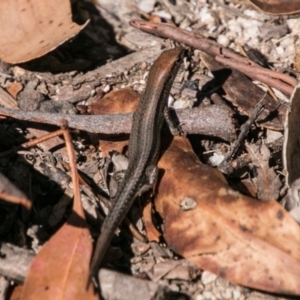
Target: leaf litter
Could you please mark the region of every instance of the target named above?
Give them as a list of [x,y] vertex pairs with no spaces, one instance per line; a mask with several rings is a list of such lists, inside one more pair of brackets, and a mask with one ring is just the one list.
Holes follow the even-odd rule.
[[[175,140],[160,161],[160,166],[165,171],[158,187],[155,206],[148,206],[146,230],[157,241],[162,235],[173,253],[157,244],[144,245],[141,241],[135,252],[136,256],[130,263],[134,274],[148,273],[152,266],[159,265],[159,261],[168,258],[172,263],[175,255],[180,255],[206,271],[192,278],[186,277],[184,268],[174,277],[161,276],[160,282],[169,283],[172,290],[186,293],[196,299],[226,299],[240,295],[240,299],[253,298],[257,293],[223,282],[221,277],[233,282],[271,292],[294,294],[299,294],[299,227],[275,200],[280,200],[285,194],[280,153],[260,142],[268,137],[268,130],[282,130],[287,107],[286,97],[275,91],[282,104],[277,103],[270,97],[266,98],[264,115],[251,127],[246,145],[241,145],[236,159],[248,154],[252,162],[228,174],[226,178],[230,184],[247,182],[255,185],[257,196],[262,202],[247,197],[228,186],[222,174],[218,171],[200,163],[196,153],[204,163],[209,163],[209,157],[217,150],[225,156],[231,145],[205,137],[191,137],[193,151],[187,142]],[[188,25],[224,45],[237,49],[237,44],[248,44],[259,49],[273,64],[273,68],[290,68],[294,45],[293,40],[298,21],[285,17],[281,29],[290,28],[290,36],[285,30],[278,31],[279,36],[267,34],[267,29],[278,29],[274,18],[255,10],[250,6],[233,1],[226,3],[220,0],[215,6],[209,1],[200,1],[195,7],[187,5],[181,1],[175,6],[163,0],[156,9],[159,21],[167,16],[159,12],[166,10],[170,12],[177,25],[188,21],[182,19],[183,12],[195,21]],[[133,63],[131,69],[103,74],[98,70],[83,74],[71,73],[53,75],[5,65],[1,66],[4,75],[0,75],[0,83],[5,95],[6,88],[11,108],[13,98],[21,101],[20,84],[37,99],[42,99],[37,108],[51,112],[62,112],[63,106],[57,104],[65,99],[78,111],[85,114],[91,107],[82,105],[81,100],[91,103],[110,89],[116,90],[128,85],[138,92],[143,91],[145,70],[148,62],[136,56],[137,64]],[[86,277],[92,246],[89,232],[80,207],[78,215],[67,210],[59,223],[63,225],[63,218],[69,220],[54,234],[37,255],[25,281],[24,296],[31,295],[36,288],[30,284],[39,284],[34,266],[48,265],[51,271],[45,273],[45,280],[56,286],[73,286],[73,282],[79,283],[78,288],[84,293],[80,279],[74,274],[83,273]],[[226,95],[218,92],[211,95],[205,93],[202,101],[187,89],[182,90],[182,95],[191,103],[201,102],[201,107],[215,103],[229,107],[230,117],[237,129],[252,112],[256,102],[261,99],[261,94],[250,80],[233,71],[223,85]],[[95,170],[104,166],[111,171],[110,150],[115,148],[114,144],[105,146],[106,159],[96,155],[98,142],[94,142],[98,137],[80,134],[76,136],[76,149],[79,160],[84,158],[79,167],[93,176]],[[199,79],[201,90],[212,80],[211,72],[219,80],[218,73],[224,66],[195,50],[190,60],[191,80]],[[149,41],[153,40],[154,48],[160,47],[161,41],[145,34],[138,41],[118,30],[130,30],[127,23],[130,19],[127,6],[123,3],[115,14],[119,14],[114,23],[117,39],[134,50],[138,42],[149,48]],[[45,179],[36,180],[34,174],[32,184],[39,189],[33,190],[34,216],[55,204],[54,198],[49,202],[43,193],[47,184]],[[115,242],[121,241],[123,256],[119,262],[128,269],[129,262],[127,233],[117,235]],[[97,215],[88,217],[90,228],[95,237],[100,225]],[[25,230],[11,225],[18,215],[14,213],[5,220],[15,233],[26,235]],[[70,55],[63,51],[63,55],[51,52],[45,59],[48,64],[55,58],[55,65],[64,66],[56,58]],[[41,150],[37,149],[23,155],[32,165],[41,154]],[[74,253],[74,256],[58,259],[56,251],[59,244],[66,249],[64,253]],[[64,258],[74,262],[68,274],[55,271],[66,265]],[[98,8],[104,16],[116,5],[102,3]],[[98,208],[98,200],[91,194],[86,207]],[[82,52],[80,59],[75,60],[74,69],[87,65],[81,60],[86,53]],[[42,223],[39,230],[50,235],[55,231]],[[131,210],[135,220],[141,215],[141,210],[135,207]],[[24,127],[13,121],[9,124],[22,133]],[[96,166],[90,169],[84,166],[84,160],[95,162]],[[116,146],[120,152],[126,153],[126,142]],[[209,271],[218,274],[210,281],[205,279]],[[88,29],[90,39],[99,43],[98,37]],[[29,219],[35,224],[36,220],[23,213],[22,223]],[[57,42],[50,34],[52,49],[64,40]],[[99,61],[91,52],[85,59]],[[65,153],[60,151],[54,156],[60,166],[59,157]],[[136,225],[143,232],[142,221],[138,218]],[[18,88],[15,92],[8,87],[14,83]],[[70,100],[73,93],[79,105]],[[188,67],[181,75],[188,78]],[[272,120],[267,118],[273,112],[277,112]],[[109,183],[111,173],[104,172]],[[76,252],[83,263],[78,265]],[[102,195],[107,198],[110,192],[106,190]],[[153,214],[154,210],[160,213],[160,218]],[[86,10],[92,17],[97,18],[90,10]],[[7,167],[3,167],[4,175],[8,174]],[[225,286],[225,292],[220,289],[219,284]],[[175,82],[172,94],[178,89]],[[158,19],[152,16],[150,11],[149,20]],[[136,35],[141,35],[136,30],[130,29]],[[179,285],[175,278],[182,278]],[[33,237],[42,244],[43,240]],[[261,33],[255,31],[259,26]],[[19,240],[16,244],[24,246]],[[67,243],[72,235],[71,244]],[[44,287],[49,283],[41,282]],[[270,257],[269,263],[264,257]],[[274,296],[261,294],[269,298]],[[12,234],[11,241],[16,241]],[[66,282],[61,277],[71,280]],[[139,5],[143,8],[143,0]],[[18,181],[17,173],[14,181]],[[34,132],[30,129],[29,136]],[[47,97],[40,97],[39,93]]]

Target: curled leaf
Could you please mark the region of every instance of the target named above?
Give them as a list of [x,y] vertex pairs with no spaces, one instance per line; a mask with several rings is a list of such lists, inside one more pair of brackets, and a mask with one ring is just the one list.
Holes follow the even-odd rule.
[[298,0],[291,1],[287,0],[281,1],[283,0],[250,0],[250,2],[261,10],[267,13],[280,15],[282,14],[286,14],[286,15],[298,13],[300,10],[300,1]]
[[201,268],[216,274],[230,281],[250,287],[276,293],[300,294],[300,227],[282,207],[275,201],[260,202],[253,198],[245,196],[230,188],[219,171],[201,163],[193,151],[188,141],[182,138],[176,138],[164,154],[159,163],[159,168],[164,169],[164,175],[160,183],[156,203],[156,207],[164,220],[164,236],[168,244],[173,250]]
[[22,0],[17,1],[3,0],[0,3],[0,21],[1,25],[0,40],[0,59],[10,63],[18,63],[25,62],[44,55],[75,35],[86,26],[88,22],[81,26],[72,21],[71,9],[69,0],[54,0],[44,1]]

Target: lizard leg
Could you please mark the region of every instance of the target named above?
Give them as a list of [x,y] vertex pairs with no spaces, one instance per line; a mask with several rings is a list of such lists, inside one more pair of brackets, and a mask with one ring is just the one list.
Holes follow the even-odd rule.
[[135,197],[137,197],[150,190],[154,188],[156,184],[158,176],[159,169],[154,165],[151,165],[147,167],[145,173],[145,177],[144,182],[140,189],[139,189],[135,195]]
[[167,123],[171,133],[173,136],[182,135],[180,136],[185,135],[181,127],[181,124],[177,125],[174,119],[170,114],[169,108],[166,106],[164,109],[164,117]]

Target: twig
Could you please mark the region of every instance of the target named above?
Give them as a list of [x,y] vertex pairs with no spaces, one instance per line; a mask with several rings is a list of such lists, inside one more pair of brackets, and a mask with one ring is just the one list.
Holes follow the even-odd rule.
[[23,198],[21,197],[12,195],[1,190],[0,193],[0,198],[5,201],[17,204],[21,204],[22,205],[28,209],[30,209],[32,205],[32,204],[27,198],[23,197]]
[[[6,116],[25,121],[35,122],[54,125],[58,126],[60,119],[64,119],[68,121],[70,127],[75,129],[82,130],[89,132],[105,134],[111,134],[130,133],[131,129],[132,113],[124,114],[98,115],[78,115],[56,114],[37,112],[27,112],[0,107],[0,115]],[[180,124],[183,124],[182,129],[186,132],[192,134],[201,134],[219,137],[227,141],[231,141],[235,139],[235,129],[232,120],[228,114],[228,110],[224,107],[214,106],[190,109],[180,111],[176,111],[176,115]],[[215,121],[216,117],[219,120],[217,125]]]
[[251,126],[255,121],[264,108],[263,101],[263,97],[256,105],[254,110],[247,120],[241,127],[240,132],[238,137],[231,147],[231,151],[227,154],[224,160],[218,167],[218,169],[222,172],[226,174],[228,174],[232,173],[235,169],[239,168],[249,161],[249,157],[248,156],[246,160],[244,156],[243,156],[241,160],[237,160],[233,162],[229,162],[234,156],[239,148],[241,144],[246,137],[249,131]]
[[[141,30],[161,37],[168,38],[205,52],[215,57],[215,59],[221,62],[221,60],[226,62],[230,61],[230,67],[243,72],[241,69],[242,65],[244,70],[248,70],[248,77],[251,73],[251,78],[258,80],[280,90],[281,91],[290,95],[297,83],[296,79],[278,72],[264,68],[247,58],[241,56],[233,51],[205,38],[199,34],[195,33],[173,26],[139,20],[132,20],[129,24]],[[271,83],[268,79],[272,78]]]
[[232,146],[232,150],[230,152],[226,157],[225,160],[228,161],[235,155],[238,149],[243,141],[246,137],[249,131],[251,126],[257,118],[262,111],[264,107],[263,104],[263,99],[258,102],[254,110],[248,119],[241,127],[240,132],[237,139],[236,140],[233,144]]
[[[95,193],[91,187],[79,173],[78,175],[79,179],[79,183],[84,186],[91,191],[91,192],[100,202],[104,204],[107,209],[111,209],[112,204],[103,196],[98,193]],[[125,217],[124,221],[127,226],[128,226],[131,233],[135,238],[141,242],[145,242],[147,241],[146,237],[142,235],[134,225],[128,218],[129,217]],[[68,163],[64,162],[63,161],[64,168],[65,166],[68,170],[70,167],[70,165]]]
[[[76,166],[72,166],[75,162],[75,152],[73,156],[71,152],[74,152],[69,131],[67,129],[68,125],[66,120],[62,119],[60,123],[63,128],[56,131],[22,144],[19,146],[7,151],[0,153],[0,157],[11,153],[12,152],[25,148],[27,149],[45,141],[60,135],[64,135],[70,163],[64,163],[64,166],[68,168],[71,172],[73,180],[74,198],[74,204],[77,200],[78,203],[78,199],[75,199],[75,191],[80,200],[80,190],[78,195],[77,187],[79,190],[79,185],[75,182],[79,182],[87,187],[92,191],[90,187],[77,171]],[[146,242],[146,239],[136,228],[130,221],[126,216],[124,221],[135,238],[142,242]],[[4,198],[5,197],[12,202],[20,203],[28,208],[31,206],[31,202],[25,198],[17,198],[10,195],[3,194],[5,193],[0,191],[0,197]],[[111,203],[104,198],[94,194],[106,207],[111,207]],[[76,185],[76,190],[74,189]],[[74,172],[74,168],[76,169]],[[69,148],[72,147],[72,149]]]
[[67,151],[69,160],[69,163],[71,174],[73,186],[74,198],[73,210],[81,217],[84,219],[84,213],[81,201],[78,172],[76,165],[76,157],[70,133],[68,127],[68,123],[66,120],[62,119],[60,122],[61,130],[63,134],[65,141]]
[[25,149],[27,149],[37,145],[37,144],[42,143],[48,140],[53,138],[64,134],[64,130],[63,129],[59,129],[59,130],[44,135],[31,141],[26,142],[20,145],[19,147]]
[[3,200],[13,203],[22,205],[28,209],[30,209],[32,205],[32,203],[26,196],[23,192],[22,192],[13,184],[2,174],[0,172],[0,198]]
[[215,58],[216,60],[224,65],[234,69],[238,70],[243,73],[249,77],[253,79],[258,80],[281,91],[286,94],[291,95],[294,89],[294,87],[279,80],[282,76],[287,76],[283,74],[278,72],[275,73],[282,75],[277,77],[279,79],[275,79],[274,77],[267,76],[270,75],[270,71],[274,72],[276,72],[271,70],[260,67],[255,66],[251,67],[247,65],[242,62],[238,62],[221,56],[216,56]]

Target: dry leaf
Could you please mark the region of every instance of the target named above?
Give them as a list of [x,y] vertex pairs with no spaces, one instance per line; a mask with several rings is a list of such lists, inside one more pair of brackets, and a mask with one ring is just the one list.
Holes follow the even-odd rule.
[[258,8],[267,13],[280,15],[281,14],[294,14],[300,11],[300,1],[298,0],[292,0],[294,1],[286,0],[249,0],[250,2]]
[[24,206],[29,209],[32,205],[31,201],[27,198],[25,194],[15,187],[4,175],[0,173],[0,199],[16,204],[20,204]]
[[256,172],[257,170],[257,176],[254,181],[258,191],[257,195],[258,199],[265,201],[268,200],[277,200],[279,196],[280,190],[282,184],[280,180],[278,175],[276,175],[274,169],[269,166],[269,159],[271,155],[269,150],[265,144],[258,146],[254,144],[248,144],[247,142],[246,147],[248,152],[251,157],[253,165],[257,167]]
[[16,285],[18,286],[14,286],[13,289],[13,290],[9,298],[9,300],[17,300],[21,299],[22,292],[23,288],[23,285]]
[[299,197],[300,185],[300,172],[299,168],[300,164],[300,154],[299,143],[300,139],[299,134],[299,123],[300,101],[300,85],[298,84],[295,88],[290,100],[291,105],[288,111],[285,123],[284,141],[282,153],[283,155],[283,161],[284,169],[286,177],[286,184],[289,189],[287,194],[281,202],[284,206],[290,213],[297,222],[300,223],[300,201]]
[[2,0],[0,3],[0,22],[1,26],[0,37],[0,58],[9,63],[18,63],[25,62],[44,55],[75,35],[86,26],[88,22],[80,26],[72,22],[71,8],[69,0],[54,0],[44,1],[22,0],[17,1],[7,0]]
[[87,292],[86,287],[89,270],[89,264],[92,251],[92,243],[89,231],[84,220],[74,212],[73,212],[68,221],[45,245],[34,259],[31,265],[24,284],[22,300],[51,299],[97,299],[93,292],[92,284]]
[[242,179],[239,180],[241,181],[231,182],[231,186],[233,189],[238,191],[248,196],[253,197],[255,198],[257,195],[257,189],[253,182],[249,177]]
[[[99,115],[117,113],[123,113],[134,112],[138,104],[140,97],[141,96],[132,89],[133,88],[128,87],[119,90],[113,91],[107,94],[101,99],[89,107],[91,114]],[[99,141],[101,149],[103,155],[109,157],[109,152],[113,149],[118,152],[122,153],[124,148],[128,145],[128,139],[123,136],[118,136],[112,141],[111,136],[109,137],[101,135]]]
[[103,98],[92,104],[88,107],[92,115],[99,115],[117,113],[127,113],[135,111],[139,101],[140,95],[131,88],[127,87],[125,88],[113,91],[105,95]]
[[300,70],[300,39],[298,36],[297,40],[295,36],[294,47],[294,56],[293,58],[294,62],[293,66],[294,64],[294,68],[298,73]]
[[12,97],[9,93],[2,88],[0,86],[0,105],[1,105],[5,107],[13,109],[17,109],[18,107],[18,105],[16,99]]
[[7,88],[6,88],[9,94],[15,99],[16,99],[19,92],[23,89],[23,85],[19,82],[13,82],[9,84]]
[[33,260],[25,280],[22,298],[24,300],[33,299],[31,300],[42,299],[98,299],[94,292],[94,287],[90,284],[87,290],[87,284],[90,272],[89,268],[91,256],[93,250],[92,241],[89,230],[86,223],[84,214],[80,199],[79,181],[75,163],[75,153],[71,145],[71,138],[65,129],[64,136],[66,142],[66,146],[69,156],[70,166],[74,191],[74,203],[72,212],[67,223],[62,226],[54,236],[47,242],[39,253]]
[[152,204],[153,203],[149,202],[144,206],[143,211],[143,220],[146,233],[148,241],[152,241],[159,242],[161,234],[155,226],[152,220]]
[[228,186],[223,176],[219,171],[201,163],[193,151],[188,141],[183,138],[175,138],[159,162],[158,167],[164,169],[164,174],[159,185],[158,196],[156,200],[156,207],[164,220],[164,235],[169,247],[199,267],[233,282],[250,287],[275,293],[300,294],[300,227],[282,207],[275,201],[260,202],[255,199],[242,195]]
[[[286,113],[286,107],[282,106],[278,107],[278,103],[273,100],[271,96],[267,94],[250,80],[249,78],[240,72],[235,70],[224,70],[224,65],[219,63],[210,55],[203,53],[202,52],[201,57],[208,68],[213,74],[218,81],[223,83],[222,86],[226,94],[228,100],[235,106],[237,106],[238,110],[243,114],[250,116],[258,103],[262,99],[262,104],[264,105],[264,109],[258,117],[257,122],[263,127],[275,130],[282,130],[283,128],[282,120],[284,120]],[[272,113],[276,110],[276,114]]]

